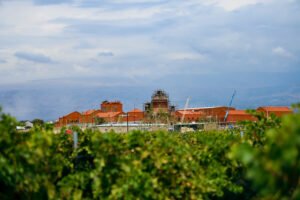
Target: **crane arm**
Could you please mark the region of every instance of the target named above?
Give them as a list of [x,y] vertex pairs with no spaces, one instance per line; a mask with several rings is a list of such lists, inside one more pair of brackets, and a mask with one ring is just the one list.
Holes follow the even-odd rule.
[[236,94],[236,90],[235,89],[232,96],[228,107],[224,118],[224,122],[226,122],[228,116],[229,110],[232,104],[234,98]]

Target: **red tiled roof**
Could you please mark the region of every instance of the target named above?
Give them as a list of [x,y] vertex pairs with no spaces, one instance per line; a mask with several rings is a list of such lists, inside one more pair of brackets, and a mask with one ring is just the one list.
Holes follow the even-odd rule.
[[96,111],[97,110],[90,109],[92,110],[89,110],[82,112],[82,115],[88,115]]
[[247,114],[245,110],[231,110],[227,113],[230,115],[249,115],[248,112]]
[[259,107],[258,109],[262,109],[266,111],[273,112],[292,112],[292,111],[289,107],[285,106],[267,106],[263,107]]
[[66,117],[72,114],[73,114],[77,113],[81,115],[81,113],[77,111],[74,111],[62,117]]
[[121,104],[121,102],[119,101],[103,101],[102,104]]
[[108,118],[118,116],[120,114],[122,114],[122,112],[102,112],[104,113],[99,113],[95,116],[97,117],[102,118]]
[[[231,110],[235,110],[235,109],[234,107],[220,106],[214,106],[210,107],[200,107],[188,108],[185,110],[191,110],[189,111],[194,110],[198,110],[196,111],[201,110],[205,110],[218,109],[222,108],[225,109],[229,108]],[[177,111],[184,111],[184,109],[180,109]]]
[[185,115],[192,114],[199,114],[199,115],[203,113],[200,111],[196,111],[184,110],[186,111],[182,110],[177,110],[178,113],[183,115],[184,113]]
[[134,113],[138,112],[139,113],[144,111],[141,110],[136,108],[132,110],[127,113]]

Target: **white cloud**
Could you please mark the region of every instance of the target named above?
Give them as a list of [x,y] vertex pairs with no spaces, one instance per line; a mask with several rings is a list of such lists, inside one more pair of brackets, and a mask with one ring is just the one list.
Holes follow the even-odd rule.
[[[0,63],[0,84],[6,80],[12,81],[18,78],[26,80],[34,79],[51,78],[59,76],[82,76],[86,77],[90,75],[125,76],[147,76],[151,78],[157,76],[166,76],[173,72],[170,68],[176,68],[189,67],[196,72],[201,70],[199,66],[205,62],[205,71],[245,70],[244,66],[254,58],[255,66],[251,65],[251,70],[257,70],[266,62],[265,53],[270,51],[278,39],[276,35],[280,30],[281,26],[291,19],[298,20],[296,14],[290,9],[285,9],[286,13],[283,18],[273,12],[272,4],[266,6],[264,5],[272,0],[214,0],[164,1],[153,3],[149,0],[131,0],[125,1],[117,0],[112,3],[108,1],[102,4],[95,1],[95,6],[84,6],[85,1],[81,0],[71,4],[58,4],[38,6],[28,1],[5,1],[0,7],[0,58],[6,62]],[[46,55],[56,61],[55,65],[48,66],[41,62],[32,66],[28,63],[13,56],[15,52],[29,52]],[[273,53],[280,56],[291,57],[291,53],[281,47],[273,48]],[[291,48],[288,43],[289,38],[282,38],[282,43],[287,44],[286,48],[293,49],[294,54],[297,54],[297,48]],[[262,4],[237,12],[225,12],[239,9],[253,4]],[[298,33],[294,26],[289,26],[284,30],[292,33]],[[263,27],[267,23],[267,28],[261,29],[256,28],[257,23]],[[269,65],[269,70],[274,70],[274,65]],[[271,38],[268,29],[273,31]],[[157,70],[161,73],[153,73]],[[220,9],[215,6],[225,8]],[[255,13],[255,18],[251,15]],[[292,37],[297,41],[297,37]]]
[[278,46],[278,47],[272,49],[272,53],[278,56],[289,58],[291,58],[295,56],[287,50],[282,47]]
[[87,67],[86,67],[79,65],[74,65],[73,68],[76,72],[81,73],[86,73],[84,74],[89,73],[91,72],[89,68]]
[[183,52],[179,52],[175,53],[172,53],[167,55],[167,58],[173,60],[194,60],[203,61],[207,59],[207,57],[208,56],[197,53],[191,53],[187,52],[189,53]]
[[229,11],[233,11],[241,8],[245,6],[254,5],[260,3],[268,3],[272,1],[273,0],[205,0],[206,2],[206,4],[213,5],[215,5],[223,8],[224,10]]
[[[72,85],[82,97],[82,93],[76,88],[84,84],[87,88],[98,85],[106,86],[113,84],[136,86],[143,85],[150,87],[174,85],[177,91],[181,90],[178,86],[178,78],[173,77],[180,77],[182,87],[186,88],[194,86],[196,90],[202,85],[210,91],[210,84],[206,84],[216,72],[219,76],[210,82],[222,90],[226,87],[223,83],[227,83],[232,87],[240,86],[245,87],[243,82],[254,83],[259,87],[265,82],[265,75],[260,83],[255,75],[249,77],[249,72],[265,72],[272,73],[277,72],[292,73],[298,70],[298,61],[295,57],[300,53],[299,23],[300,15],[298,2],[292,5],[292,1],[273,0],[172,0],[114,0],[110,1],[84,0],[72,0],[73,3],[45,5],[44,0],[39,0],[44,6],[33,4],[31,0],[0,1],[0,39],[0,87],[10,90],[8,84],[22,83],[25,85],[32,80],[40,80],[37,87],[51,85],[58,79],[62,81],[58,84],[65,95],[65,86]],[[295,84],[293,80],[288,77],[280,79],[280,83],[268,78],[270,86],[274,84]],[[47,60],[45,56],[56,62],[50,65],[42,61]],[[68,107],[69,99],[60,103],[62,107]],[[41,62],[30,62],[35,56]],[[239,78],[235,73],[245,74],[244,78]],[[30,98],[28,102],[33,102],[38,102],[35,98]],[[28,112],[24,110],[20,115],[28,116]],[[206,74],[201,81],[198,74]],[[20,53],[14,56],[16,52],[23,52],[20,60]],[[39,102],[51,102],[39,99]],[[54,110],[61,110],[56,105]],[[280,59],[281,57],[288,58],[294,59]],[[30,110],[36,110],[33,106]],[[246,78],[255,79],[250,81]]]

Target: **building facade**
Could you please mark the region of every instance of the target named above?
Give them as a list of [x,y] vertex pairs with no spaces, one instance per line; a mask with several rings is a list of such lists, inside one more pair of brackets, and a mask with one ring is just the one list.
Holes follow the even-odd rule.
[[102,112],[123,112],[123,104],[119,101],[115,101],[111,102],[107,101],[103,101],[100,106]]
[[61,127],[66,126],[72,124],[76,124],[80,123],[81,115],[81,113],[76,111],[72,112],[64,116],[59,118],[56,124],[57,127]]
[[222,106],[217,106],[215,107],[206,107],[190,108],[177,110],[175,114],[176,114],[176,118],[179,122],[180,121],[184,113],[184,110],[189,116],[193,116],[191,120],[199,119],[196,121],[210,121],[223,122],[227,111],[234,110],[236,109],[232,107]]
[[[80,112],[75,111],[59,118],[56,123],[56,127],[60,127],[70,125],[80,125],[85,126],[94,125],[102,123],[123,123],[127,122],[146,123],[158,123],[171,124],[180,122],[185,123],[201,122],[235,123],[240,121],[249,120],[254,121],[257,119],[243,110],[237,110],[232,107],[223,106],[209,107],[203,107],[191,108],[175,110],[175,106],[170,105],[169,95],[164,90],[156,90],[151,97],[151,101],[144,104],[144,111],[135,108],[125,113],[123,111],[123,104],[119,101],[103,101],[100,105],[100,109],[93,109]],[[267,117],[273,114],[279,117],[286,114],[292,113],[292,111],[289,107],[279,106],[265,106],[255,109],[259,112],[263,112]],[[228,111],[227,119],[225,116]]]
[[280,117],[284,115],[292,113],[292,111],[289,107],[283,106],[263,106],[265,107],[261,107],[257,108],[258,113],[259,112],[263,112],[268,118],[271,114],[277,115],[275,116]]

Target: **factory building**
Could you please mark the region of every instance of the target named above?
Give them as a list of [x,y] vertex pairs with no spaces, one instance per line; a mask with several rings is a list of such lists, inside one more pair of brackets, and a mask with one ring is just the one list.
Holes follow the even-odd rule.
[[[270,117],[273,114],[278,117],[280,117],[284,115],[292,113],[292,111],[289,107],[281,106],[267,106],[265,107],[259,107],[255,110],[258,112],[263,112],[266,117]],[[226,123],[230,123],[233,124],[238,122],[247,120],[252,121],[256,121],[257,119],[250,114],[248,113],[244,110],[230,110],[228,114],[228,116],[226,120]]]
[[[209,107],[202,107],[190,108],[175,110],[175,106],[170,105],[169,96],[164,90],[156,90],[151,97],[151,101],[144,104],[144,111],[136,108],[126,113],[123,110],[123,104],[119,101],[103,101],[100,105],[100,109],[93,109],[82,112],[74,111],[58,119],[55,126],[59,127],[76,124],[84,126],[95,125],[101,123],[123,123],[127,122],[140,123],[158,123],[171,124],[180,122],[185,123],[202,122],[200,123],[206,122],[229,123],[233,124],[240,121],[247,120],[255,121],[256,119],[244,110],[237,110],[232,107],[223,106]],[[273,114],[279,117],[285,114],[293,113],[289,107],[271,106],[265,106],[255,109],[259,112],[263,112],[267,117]]]
[[107,101],[103,101],[100,106],[101,107],[101,111],[104,112],[123,112],[123,104],[119,101],[115,101],[111,102]]
[[81,113],[77,111],[68,114],[64,116],[59,118],[56,124],[57,127],[60,127],[68,125],[77,124],[85,125],[96,124],[99,118],[104,119],[101,121],[108,122],[117,122],[122,114],[123,114],[123,104],[119,101],[113,101],[111,102],[107,101],[103,101],[100,105],[100,109],[93,109],[82,112]]
[[97,121],[97,117],[99,119],[103,119],[102,123],[103,122],[108,123],[113,123],[120,122],[121,118],[124,113],[122,112],[102,112],[98,113],[95,117],[95,121]]
[[178,110],[175,112],[176,120],[176,121],[186,123],[197,122],[202,118],[203,114],[201,111],[197,111],[183,110]]
[[97,114],[102,112],[101,109],[97,109],[99,110],[88,110],[81,113],[80,123],[83,124],[90,124],[90,123],[94,124],[95,122],[95,118]]
[[[177,121],[181,121],[182,118],[184,118],[187,122],[191,121],[195,121],[196,122],[201,120],[202,121],[210,121],[223,122],[227,111],[234,110],[236,109],[232,107],[221,106],[217,106],[215,107],[203,107],[193,108],[181,109],[176,111],[175,114]],[[186,112],[187,116],[183,116]]]
[[238,122],[247,120],[254,121],[257,119],[251,115],[244,110],[230,110],[228,113],[228,115],[226,119],[226,123],[228,123],[232,124]]
[[76,124],[80,123],[81,115],[81,113],[76,111],[74,112],[72,112],[64,116],[59,118],[56,124],[56,126],[61,127],[71,124]]
[[142,122],[144,119],[144,112],[141,110],[136,108],[132,110],[127,113],[128,115],[128,119],[127,116],[124,116],[122,120],[123,122],[127,122],[127,120],[130,122]]
[[268,117],[269,116],[272,114],[275,114],[276,116],[281,117],[283,115],[292,113],[292,111],[289,107],[271,106],[264,106],[266,107],[261,107],[257,108],[257,111],[262,112]]

